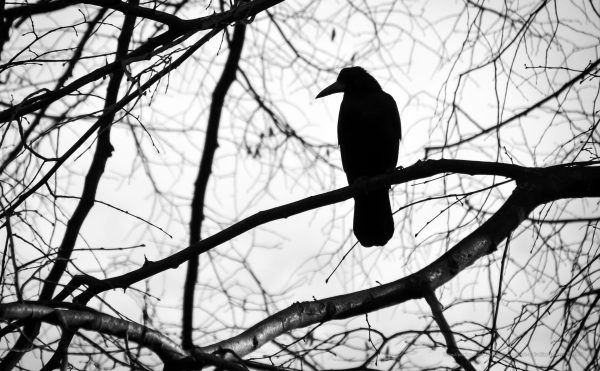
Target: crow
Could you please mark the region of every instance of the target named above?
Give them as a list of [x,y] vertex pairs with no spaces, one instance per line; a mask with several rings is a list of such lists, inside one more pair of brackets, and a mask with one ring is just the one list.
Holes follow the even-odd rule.
[[[341,70],[336,81],[318,94],[316,99],[335,93],[343,92],[344,94],[339,113],[337,130],[343,168],[349,184],[353,184],[359,178],[378,176],[395,168],[398,159],[399,143],[401,136],[401,124],[397,105],[392,96],[383,91],[379,83],[361,67],[349,67]],[[394,234],[394,222],[387,188],[371,190],[354,197],[355,203],[353,225],[354,233],[359,242],[365,247],[385,245]]]

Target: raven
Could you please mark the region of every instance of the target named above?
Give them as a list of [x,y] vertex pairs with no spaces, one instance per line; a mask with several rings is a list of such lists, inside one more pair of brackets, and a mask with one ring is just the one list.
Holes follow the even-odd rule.
[[[337,130],[343,168],[350,184],[362,177],[370,177],[382,174],[395,168],[398,159],[399,143],[401,136],[401,124],[397,105],[392,96],[383,91],[377,80],[360,67],[349,67],[341,70],[336,81],[318,94],[316,99],[335,93],[343,92],[344,94],[339,113]],[[391,207],[387,189],[375,189],[354,197],[355,203],[353,226],[356,238],[365,247],[385,245],[393,235],[394,227]]]

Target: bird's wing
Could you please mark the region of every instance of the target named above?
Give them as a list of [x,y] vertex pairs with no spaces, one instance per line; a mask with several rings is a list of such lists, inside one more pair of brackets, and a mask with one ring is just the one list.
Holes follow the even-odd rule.
[[381,91],[376,93],[363,95],[353,95],[345,94],[340,109],[338,124],[338,137],[342,158],[342,165],[351,184],[357,177],[378,175],[396,166],[398,156],[398,148],[401,135],[400,119],[396,103],[390,95]]
[[390,169],[396,166],[398,158],[399,146],[399,142],[402,137],[401,126],[401,122],[399,113],[396,102],[390,94],[384,93],[385,97],[385,105],[382,109],[389,113],[389,115],[385,120],[385,125],[389,127],[390,139],[388,144],[393,153],[390,156]]
[[389,108],[390,114],[390,122],[393,129],[393,137],[398,139],[396,140],[401,140],[402,136],[401,129],[401,122],[398,108],[396,103],[392,96],[388,93],[384,93],[386,97],[386,104]]

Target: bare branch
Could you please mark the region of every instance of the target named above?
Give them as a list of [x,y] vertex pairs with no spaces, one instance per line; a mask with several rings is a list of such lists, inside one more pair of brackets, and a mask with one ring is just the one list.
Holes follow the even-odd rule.
[[447,346],[447,354],[451,355],[455,359],[458,364],[468,371],[474,371],[476,370],[471,363],[462,353],[458,347],[452,331],[443,313],[443,307],[436,297],[434,292],[431,292],[424,295],[424,297],[431,309],[433,317],[440,329],[445,339]]

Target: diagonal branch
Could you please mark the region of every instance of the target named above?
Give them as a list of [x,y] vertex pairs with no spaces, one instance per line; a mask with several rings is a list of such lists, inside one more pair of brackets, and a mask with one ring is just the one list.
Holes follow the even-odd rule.
[[227,11],[185,21],[181,27],[171,28],[158,36],[151,38],[119,60],[105,65],[75,80],[69,84],[59,89],[36,95],[9,108],[0,112],[0,123],[13,120],[49,105],[75,91],[85,85],[102,78],[117,70],[137,61],[150,58],[158,48],[169,46],[181,37],[186,38],[197,32],[212,29],[212,33],[221,30],[229,24],[247,19],[283,1],[284,0],[255,0],[249,2],[245,2]]
[[535,204],[528,202],[532,197],[531,192],[524,189],[517,188],[500,209],[485,223],[436,260],[416,273],[392,282],[361,291],[314,301],[296,303],[289,307],[269,317],[234,337],[209,346],[198,348],[199,352],[211,352],[221,349],[229,349],[241,356],[250,353],[278,336],[291,330],[336,319],[342,319],[367,313],[402,303],[409,300],[423,297],[428,293],[443,285],[480,258],[495,251],[496,245],[502,241],[506,235],[516,228],[535,207]]
[[450,327],[443,314],[443,309],[441,304],[436,297],[434,292],[425,293],[425,299],[430,307],[433,317],[441,331],[447,344],[447,354],[451,355],[459,365],[463,367],[464,370],[469,371],[474,371],[476,370],[469,360],[465,357],[459,349]]
[[37,182],[24,192],[4,210],[0,214],[0,219],[14,212],[17,207],[49,180],[70,156],[85,143],[102,124],[105,116],[109,116],[121,109],[138,97],[170,72],[177,68],[223,28],[219,28],[213,30],[205,35],[192,46],[177,59],[166,67],[158,72],[142,85],[134,92],[122,98],[116,103],[105,109],[101,117],[59,158],[48,172]]
[[[342,319],[367,313],[401,303],[413,299],[425,297],[429,293],[448,282],[483,256],[493,253],[499,244],[517,228],[537,206],[550,201],[570,197],[600,197],[600,189],[594,185],[600,183],[600,168],[549,168],[556,173],[529,179],[529,183],[519,184],[508,199],[492,217],[436,260],[416,273],[387,284],[356,292],[315,301],[297,303],[269,317],[234,337],[212,345],[196,348],[201,352],[212,352],[221,349],[228,349],[241,356],[256,350],[266,343],[291,330],[329,321],[335,319]],[[548,187],[550,176],[557,185],[553,190]],[[579,175],[573,172],[580,171]]]
[[[112,113],[103,115],[96,125],[98,129],[98,140],[91,164],[85,178],[81,197],[72,215],[68,221],[62,241],[51,269],[42,287],[40,300],[48,300],[52,298],[56,287],[66,269],[82,226],[93,206],[99,184],[109,158],[112,154],[113,147],[110,141],[111,127],[116,112],[108,109],[117,103],[119,90],[123,78],[125,74],[123,67],[111,75],[106,92],[104,110]],[[15,343],[16,350],[11,350],[4,358],[0,364],[0,368],[13,368],[24,353],[22,349],[29,349],[32,343],[31,339],[37,337],[40,327],[40,322],[33,322],[25,326],[23,333]],[[136,17],[127,15],[124,19],[121,33],[119,34],[115,59],[117,60],[127,53],[128,47],[133,34]],[[130,0],[136,4],[139,0]]]
[[[87,289],[76,298],[82,302],[87,302],[91,297],[107,290],[119,288],[125,289],[131,285],[168,269],[174,269],[194,256],[199,255],[260,225],[272,221],[289,217],[309,210],[347,200],[367,189],[376,189],[393,184],[399,184],[440,174],[453,173],[476,175],[494,175],[508,177],[516,180],[520,183],[536,185],[534,193],[523,196],[525,190],[519,187],[498,213],[478,229],[482,233],[490,228],[489,223],[506,223],[501,212],[507,208],[518,208],[518,217],[522,214],[524,219],[531,210],[522,208],[534,201],[539,200],[531,208],[554,199],[573,197],[600,197],[600,188],[594,185],[600,183],[600,167],[571,166],[567,167],[532,168],[508,164],[474,161],[441,159],[437,160],[419,161],[411,166],[394,172],[358,182],[352,185],[259,212],[166,258],[154,262],[148,261],[140,268],[122,275],[102,280],[86,275],[78,275],[57,295],[56,300],[64,300],[81,285],[88,285]],[[504,239],[506,235],[493,233],[496,238],[485,243],[490,249]],[[519,219],[510,232],[523,220]],[[520,198],[516,204],[515,197]]]

